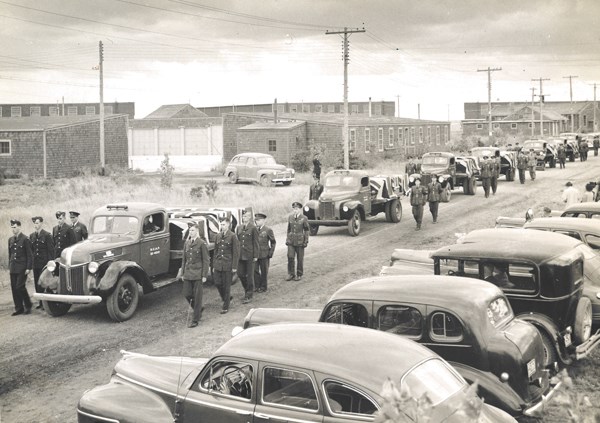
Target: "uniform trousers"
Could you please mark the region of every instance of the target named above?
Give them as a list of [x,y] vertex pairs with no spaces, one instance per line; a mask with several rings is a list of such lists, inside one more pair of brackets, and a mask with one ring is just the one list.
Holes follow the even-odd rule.
[[491,185],[492,193],[495,194],[497,190],[498,176],[493,176],[490,181]]
[[421,225],[423,216],[423,205],[413,205],[412,208],[412,213],[418,227]]
[[[43,268],[33,268],[34,284],[36,294],[37,293],[43,293],[44,289],[39,285],[39,279],[43,270]],[[40,300],[40,304],[42,303]]]
[[202,313],[202,307],[203,291],[202,280],[190,280],[184,279],[183,284],[183,294],[186,299],[190,305],[193,309],[193,321],[196,322],[200,321]]
[[254,288],[254,262],[251,258],[250,260],[240,260],[238,265],[237,272],[239,278],[245,291],[245,298],[252,299]]
[[[304,250],[304,246],[296,246],[288,245],[288,250],[287,254],[288,262],[288,275],[297,276],[299,277],[303,275],[303,268]],[[297,257],[297,268],[295,262]]]
[[430,201],[429,203],[429,207],[431,214],[433,218],[433,223],[437,222],[438,212],[439,206],[439,202],[435,201]]
[[536,176],[536,170],[535,166],[531,167],[529,169],[530,178],[532,181],[535,180]]
[[524,184],[525,182],[525,169],[518,169],[519,175],[519,179],[521,184]]
[[267,290],[267,286],[268,284],[267,280],[270,263],[270,258],[259,258],[255,265],[255,270],[254,279],[257,289]]
[[228,310],[230,305],[231,293],[231,285],[232,281],[233,273],[232,271],[220,271],[215,269],[213,272],[213,277],[215,285],[217,288],[223,303],[222,310]]
[[24,271],[17,273],[10,273],[11,287],[14,305],[15,305],[15,311],[20,312],[26,310],[31,309],[32,305],[29,294],[26,287],[27,276]]
[[485,177],[487,178],[482,178],[482,186],[484,190],[485,197],[488,198],[490,193],[491,181],[489,177]]

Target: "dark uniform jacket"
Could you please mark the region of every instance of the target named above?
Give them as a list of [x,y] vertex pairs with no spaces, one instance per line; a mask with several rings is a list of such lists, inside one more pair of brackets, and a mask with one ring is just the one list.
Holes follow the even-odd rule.
[[313,184],[310,186],[309,195],[309,200],[318,200],[324,189],[323,185],[319,183],[320,184]]
[[62,251],[66,248],[76,243],[75,233],[74,233],[72,228],[65,223],[61,225],[56,225],[53,229],[53,233],[55,252],[55,258],[60,258]]
[[528,167],[535,167],[537,164],[537,157],[535,153],[536,152],[530,152],[528,155]]
[[199,237],[193,240],[189,239],[186,240],[184,245],[182,265],[183,272],[182,277],[186,280],[200,280],[208,275],[209,265],[209,254],[206,242]]
[[527,169],[529,160],[527,155],[522,153],[519,153],[518,158],[517,168],[521,170]]
[[288,221],[286,245],[298,247],[299,246],[306,246],[308,243],[310,227],[309,226],[307,217],[301,214],[297,217],[294,216],[294,214],[290,214]]
[[241,224],[236,228],[236,232],[240,245],[240,260],[251,260],[259,257],[259,238],[257,229],[255,225],[251,222],[245,225]]
[[413,174],[417,172],[417,167],[415,163],[412,163],[410,162],[406,164],[405,169],[405,173],[407,173],[409,175]]
[[77,243],[88,238],[88,234],[87,227],[82,223],[78,221],[75,225],[72,226],[73,231],[75,235],[75,239]]
[[443,190],[442,185],[437,181],[432,181],[428,186],[428,201],[431,202],[440,202],[441,200],[441,194]]
[[229,229],[224,235],[221,231],[216,236],[213,260],[213,269],[217,271],[232,271],[233,267],[237,269],[237,264],[239,260],[240,249],[239,246],[239,241],[236,235]]
[[492,159],[493,163],[493,171],[492,176],[495,177],[499,177],[501,172],[501,158],[499,157],[495,157]]
[[428,192],[427,188],[421,185],[422,186],[414,186],[411,188],[410,199],[411,206],[416,206],[423,205],[427,202]]
[[557,147],[557,153],[559,160],[562,159],[566,159],[566,151],[562,144]]
[[258,258],[261,259],[268,258],[272,258],[275,250],[276,242],[273,230],[264,224],[261,228],[257,228],[259,236],[259,254]]
[[33,257],[33,268],[40,269],[46,265],[48,261],[55,259],[54,244],[53,238],[50,233],[43,229],[41,229],[39,233],[35,230],[29,237],[31,245]]
[[28,237],[22,233],[19,233],[19,235],[10,237],[8,241],[9,261],[9,273],[21,273],[27,270],[32,270],[33,258],[30,241]]
[[481,166],[481,178],[491,178],[493,175],[494,170],[493,169],[494,165],[491,160],[487,159],[488,160],[484,160]]

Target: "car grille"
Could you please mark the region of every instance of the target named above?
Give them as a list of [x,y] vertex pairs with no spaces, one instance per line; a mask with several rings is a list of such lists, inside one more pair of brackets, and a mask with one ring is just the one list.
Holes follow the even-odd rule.
[[333,202],[321,202],[319,207],[320,211],[320,218],[323,219],[334,219],[335,217],[334,204]]
[[431,182],[432,178],[432,175],[430,174],[423,174],[421,178],[421,185],[427,185]]
[[281,173],[277,173],[277,175],[276,175],[278,179],[289,178],[291,177],[291,174],[288,172],[279,172]]
[[85,267],[84,265],[68,268],[61,264],[59,274],[59,294],[72,295],[85,295],[84,288],[84,279]]

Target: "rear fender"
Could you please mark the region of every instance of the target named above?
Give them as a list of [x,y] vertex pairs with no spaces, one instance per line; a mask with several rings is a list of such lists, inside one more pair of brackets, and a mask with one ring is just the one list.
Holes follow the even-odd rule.
[[247,329],[251,327],[277,323],[314,323],[318,322],[321,315],[321,310],[315,309],[295,309],[273,308],[254,308],[249,311],[244,320],[243,328]]
[[544,315],[536,313],[525,313],[515,316],[515,317],[532,324],[539,330],[544,332],[549,336],[550,336],[556,347],[561,362],[565,364],[570,364],[572,361],[561,342],[559,342],[560,332],[555,323],[548,317]]
[[105,294],[110,293],[121,276],[125,273],[130,273],[143,288],[145,294],[154,291],[146,273],[141,266],[132,261],[114,261],[107,267],[103,277],[101,278],[97,288],[100,293]]

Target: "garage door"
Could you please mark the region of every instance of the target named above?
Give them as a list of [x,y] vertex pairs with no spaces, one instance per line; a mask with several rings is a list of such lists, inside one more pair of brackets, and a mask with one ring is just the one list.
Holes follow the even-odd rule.
[[208,132],[211,128],[186,128],[185,133],[185,155],[209,155],[209,150],[208,146],[209,140]]
[[182,155],[181,136],[181,129],[158,129],[158,135],[159,143],[158,141],[159,149],[158,153],[162,156],[166,153],[170,155]]
[[154,133],[154,129],[132,129],[132,156],[144,156],[155,155]]

